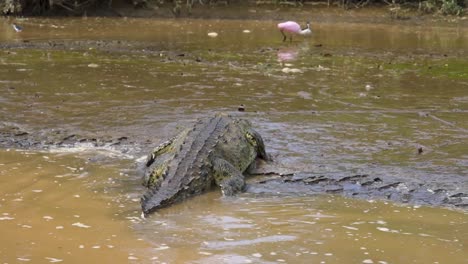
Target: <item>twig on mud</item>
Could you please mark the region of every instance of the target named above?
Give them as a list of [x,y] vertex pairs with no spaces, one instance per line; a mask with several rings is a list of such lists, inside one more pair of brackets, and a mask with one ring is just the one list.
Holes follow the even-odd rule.
[[256,172],[250,173],[250,175],[255,176],[262,176],[277,175],[282,177],[285,176],[293,176],[296,174],[294,173],[281,173],[270,171],[266,172]]
[[462,131],[467,132],[468,132],[468,130],[461,128],[457,126],[453,123],[442,119],[431,114],[427,114],[427,116],[446,125],[450,126]]

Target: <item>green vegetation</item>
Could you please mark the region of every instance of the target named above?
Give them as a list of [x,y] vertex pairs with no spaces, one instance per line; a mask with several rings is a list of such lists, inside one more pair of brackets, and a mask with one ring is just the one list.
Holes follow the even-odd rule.
[[237,0],[119,0],[106,0],[102,1],[98,0],[0,0],[0,11],[6,15],[19,15],[17,14],[30,15],[67,14],[72,15],[81,15],[85,14],[89,11],[106,10],[111,10],[114,5],[126,5],[130,7],[141,8],[165,8],[175,16],[179,16],[182,10],[186,10],[187,14],[191,14],[192,10],[204,6],[212,7],[215,13],[217,6],[233,6],[246,5],[250,6],[269,5],[273,5],[286,7],[301,8],[308,5],[321,4],[329,6],[339,6],[345,9],[356,8],[360,8],[366,6],[375,6],[388,5],[392,11],[398,12],[402,7],[416,9],[425,13],[439,13],[445,15],[461,15],[466,7],[467,0],[427,0],[423,1],[417,0],[318,0],[251,0],[247,1]]
[[437,77],[453,79],[459,80],[463,80],[468,79],[468,73],[466,70],[468,66],[468,62],[466,60],[454,59],[449,59],[445,60],[425,62],[419,63],[402,62],[389,64],[384,65],[386,70],[392,70],[400,72],[398,73],[409,72],[413,72],[417,74]]
[[463,3],[456,0],[427,0],[419,3],[419,10],[423,12],[430,13],[439,12],[445,15],[461,15],[463,12]]

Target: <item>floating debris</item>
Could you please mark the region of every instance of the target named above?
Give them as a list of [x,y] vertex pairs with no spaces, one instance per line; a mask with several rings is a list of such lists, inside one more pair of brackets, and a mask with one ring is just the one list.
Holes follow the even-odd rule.
[[170,248],[170,247],[164,244],[159,247],[154,249],[157,250],[165,250]]
[[81,228],[88,228],[92,227],[79,222],[76,223],[73,223],[72,226],[80,227]]
[[209,32],[207,35],[210,37],[214,38],[218,36],[218,33],[214,32]]
[[90,63],[89,65],[88,63],[88,67],[93,68],[98,68],[99,66],[99,65],[94,63]]
[[427,234],[423,233],[419,233],[418,235],[424,237],[432,237],[432,235]]
[[329,71],[330,69],[331,68],[320,66],[322,65],[319,65],[313,68],[313,69],[317,71]]
[[48,221],[55,219],[54,218],[50,216],[43,216],[43,220],[44,219]]
[[384,227],[377,227],[377,230],[384,232],[395,233],[400,233],[400,231],[398,230],[394,230]]
[[60,259],[49,257],[44,258],[50,261],[49,262],[53,263],[62,262],[63,260],[64,259]]
[[15,218],[6,216],[4,217],[0,217],[0,221],[8,220],[12,220]]
[[286,67],[281,70],[284,73],[301,73],[303,72],[299,69],[295,68],[292,68]]
[[241,32],[245,33],[251,33],[251,31],[247,29],[246,29]]
[[341,226],[344,228],[352,230],[359,230],[359,229],[355,227],[345,226]]
[[378,230],[384,232],[390,232],[390,229],[385,227],[377,227]]

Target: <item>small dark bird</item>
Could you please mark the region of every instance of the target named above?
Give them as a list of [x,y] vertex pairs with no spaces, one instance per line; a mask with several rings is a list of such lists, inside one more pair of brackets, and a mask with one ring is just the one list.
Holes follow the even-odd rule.
[[240,112],[244,112],[245,111],[245,107],[242,103],[240,106],[239,104],[238,111]]
[[18,25],[14,23],[12,25],[13,28],[17,33],[22,32],[23,28],[23,27]]

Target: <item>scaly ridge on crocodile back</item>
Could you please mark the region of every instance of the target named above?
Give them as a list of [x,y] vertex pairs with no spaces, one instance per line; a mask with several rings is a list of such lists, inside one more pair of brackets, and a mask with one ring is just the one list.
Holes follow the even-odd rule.
[[[181,162],[175,159],[170,163],[177,166],[177,170],[171,175],[168,177],[179,177],[175,179],[180,187],[186,184],[190,181],[191,177],[186,177],[187,173],[193,177],[194,170],[197,164],[202,165],[203,160],[207,158],[209,153],[215,146],[218,139],[222,134],[226,126],[225,120],[221,116],[217,116],[205,122],[199,122],[199,130],[197,126],[187,134],[187,139],[189,139],[191,143],[190,147],[185,148],[186,152],[180,154]],[[185,149],[182,146],[182,151]]]
[[145,174],[144,183],[149,189],[142,199],[142,208],[145,214],[180,201],[192,196],[200,194],[208,190],[214,185],[219,185],[224,195],[232,195],[243,190],[245,183],[243,174],[254,164],[257,157],[265,159],[267,158],[263,141],[260,135],[251,128],[251,124],[245,120],[235,119],[223,114],[218,114],[213,117],[199,120],[192,128],[184,131],[174,138],[158,146],[148,157]]

